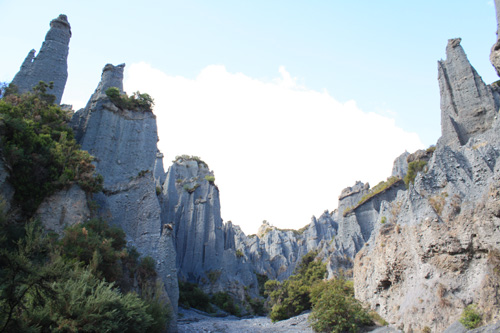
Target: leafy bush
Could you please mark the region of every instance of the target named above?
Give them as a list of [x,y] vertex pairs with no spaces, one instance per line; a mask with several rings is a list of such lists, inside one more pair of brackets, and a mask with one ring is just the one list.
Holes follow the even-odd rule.
[[210,297],[200,289],[198,285],[194,283],[186,282],[179,281],[179,305],[187,308],[191,307],[202,311],[209,312],[209,313],[214,311],[210,303]]
[[216,292],[211,298],[211,302],[221,309],[233,315],[237,316],[241,316],[241,311],[239,307],[234,303],[234,299],[226,292]]
[[273,322],[290,318],[310,309],[311,307],[310,293],[312,285],[316,282],[323,279],[326,273],[326,265],[320,261],[315,259],[317,252],[308,252],[301,260],[296,269],[295,274],[281,283],[274,280],[270,280],[265,283],[266,294],[269,296],[270,316]]
[[59,106],[53,105],[53,96],[45,93],[47,87],[46,83],[41,82],[34,88],[34,92],[19,96],[11,94],[0,100],[0,131],[3,154],[7,163],[10,175],[9,182],[15,187],[15,198],[27,216],[31,216],[44,198],[66,185],[77,183],[88,192],[99,192],[102,188],[102,176],[95,176],[95,168],[92,164],[93,158],[85,151],[80,150],[73,136],[73,132],[67,125],[71,117],[70,113],[62,110]]
[[241,249],[237,249],[236,252],[236,256],[237,258],[241,258],[245,255],[244,254]]
[[205,180],[209,181],[210,183],[214,183],[215,179],[215,176],[211,175],[206,175],[205,178]]
[[64,257],[68,259],[75,259],[80,262],[91,267],[95,274],[104,278],[109,282],[116,281],[121,278],[122,272],[121,263],[119,260],[127,254],[124,248],[126,243],[125,234],[120,228],[110,227],[107,222],[101,219],[92,219],[84,223],[73,225],[65,230],[64,237],[60,240],[59,245]]
[[[90,265],[84,268],[76,261],[63,259],[65,247],[55,249],[49,236],[44,234],[40,225],[32,221],[25,224],[22,232],[13,232],[16,222],[7,220],[0,210],[0,331],[11,332],[23,332],[40,331],[44,332],[59,331],[71,332],[82,331],[119,331],[128,332],[147,331],[158,332],[164,330],[166,317],[158,318],[152,316],[151,306],[132,293],[124,294],[113,284],[98,278]],[[93,225],[87,230],[93,230]]]
[[154,105],[154,100],[149,94],[145,93],[141,93],[138,91],[129,96],[125,94],[121,94],[119,89],[115,87],[111,87],[106,90],[106,94],[113,104],[115,104],[118,108],[136,111],[151,112]]
[[369,314],[354,297],[354,290],[352,281],[347,281],[341,277],[327,281],[320,281],[313,286],[311,292],[312,311],[310,316],[311,326],[316,332],[357,332],[360,327],[373,324]]
[[419,160],[411,162],[408,165],[408,171],[404,178],[404,182],[408,188],[410,183],[414,183],[414,180],[418,172],[422,171],[427,164],[427,161],[422,160]]
[[464,310],[459,321],[464,326],[469,329],[473,329],[479,327],[481,323],[482,319],[481,315],[478,311],[475,305],[471,304],[464,309]]

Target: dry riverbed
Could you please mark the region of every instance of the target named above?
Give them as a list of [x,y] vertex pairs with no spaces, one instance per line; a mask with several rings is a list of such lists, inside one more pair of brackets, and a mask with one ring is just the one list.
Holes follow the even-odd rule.
[[[187,310],[179,307],[178,329],[179,333],[218,332],[230,333],[235,332],[239,333],[270,332],[276,333],[287,332],[299,332],[310,333],[314,332],[310,327],[308,322],[309,312],[286,320],[273,323],[268,317],[260,317],[246,318],[242,319],[234,316],[220,317],[212,317],[203,312],[193,309]],[[373,327],[364,331],[369,331],[378,333],[399,332],[399,331],[389,327]]]

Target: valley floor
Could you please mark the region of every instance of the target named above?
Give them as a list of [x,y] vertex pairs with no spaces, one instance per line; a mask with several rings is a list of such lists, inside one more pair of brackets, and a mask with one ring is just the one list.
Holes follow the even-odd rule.
[[179,333],[204,332],[224,332],[228,333],[233,332],[243,333],[248,332],[308,332],[314,332],[309,326],[307,320],[309,315],[308,313],[297,316],[290,319],[274,323],[267,317],[257,317],[245,319],[241,319],[233,316],[223,317],[213,317],[205,315],[204,313],[193,309],[188,310],[179,308],[178,329]]
[[[218,332],[230,333],[234,332],[243,333],[266,332],[280,333],[289,332],[299,332],[310,333],[315,332],[309,327],[308,318],[310,313],[307,313],[285,320],[274,323],[267,317],[258,317],[243,319],[234,316],[222,317],[212,317],[200,311],[192,309],[187,310],[179,307],[178,332],[181,333]],[[365,329],[365,332],[387,333],[400,331],[389,327],[373,327]]]

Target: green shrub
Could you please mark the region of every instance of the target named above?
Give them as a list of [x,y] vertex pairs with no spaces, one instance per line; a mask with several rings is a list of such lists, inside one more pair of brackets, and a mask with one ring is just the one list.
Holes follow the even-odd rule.
[[418,161],[414,161],[409,163],[408,165],[408,169],[407,173],[404,178],[404,182],[408,188],[410,183],[414,183],[414,180],[418,172],[422,171],[427,164],[427,161],[419,160]]
[[210,297],[200,289],[198,285],[194,283],[185,282],[179,281],[179,305],[188,308],[193,308],[210,313],[214,312],[212,307],[210,304]]
[[354,297],[354,290],[352,281],[347,281],[341,277],[327,281],[321,281],[315,284],[311,291],[312,312],[309,318],[311,322],[311,327],[317,332],[357,332],[360,327],[373,324],[373,323],[368,313]]
[[312,285],[316,282],[323,279],[326,274],[326,265],[320,261],[316,260],[317,252],[310,252],[302,258],[295,271],[295,275],[293,275],[282,283],[274,280],[270,280],[265,283],[266,293],[269,297],[270,317],[273,322],[290,318],[310,309],[311,307],[310,293]]
[[222,271],[218,270],[212,270],[207,272],[207,276],[210,282],[213,284],[219,279],[222,273]]
[[464,309],[464,310],[459,321],[462,325],[469,329],[473,329],[479,327],[482,321],[482,317],[475,305],[471,304]]
[[216,178],[212,175],[206,175],[205,178],[205,180],[209,181],[210,183],[214,183],[215,179]]
[[380,223],[383,224],[385,224],[387,221],[387,219],[384,215],[381,219]]
[[191,193],[195,192],[195,191],[200,185],[201,184],[197,184],[197,183],[192,186],[188,185],[190,184],[185,184],[183,187],[184,190],[191,194]]
[[59,242],[59,247],[64,258],[69,259],[74,259],[90,267],[97,276],[101,276],[110,282],[119,280],[122,275],[122,271],[120,259],[128,253],[124,249],[126,244],[125,235],[122,229],[115,227],[110,227],[107,222],[101,219],[92,219],[84,223],[71,226],[66,229],[62,238]]
[[42,81],[31,93],[20,95],[8,95],[0,101],[0,140],[10,176],[9,181],[15,188],[15,200],[21,207],[26,216],[31,216],[44,198],[64,186],[77,183],[86,191],[95,193],[102,190],[102,176],[95,176],[95,168],[92,162],[93,158],[85,151],[80,150],[73,136],[73,132],[67,125],[71,118],[71,114],[52,104],[53,100],[45,91],[47,87]]
[[156,330],[158,322],[150,313],[149,306],[135,294],[123,294],[114,285],[98,278],[90,266],[84,268],[75,260],[64,260],[60,254],[64,248],[54,248],[51,238],[44,234],[40,224],[32,221],[25,224],[23,233],[13,233],[8,231],[15,222],[7,220],[0,211],[0,282],[0,330],[7,332],[50,332],[54,331],[75,332],[84,332],[121,331],[125,332],[150,331],[155,332],[163,330],[165,321],[160,322],[163,326],[162,330]]
[[244,255],[242,251],[243,250],[237,249],[236,252],[236,257],[238,258],[242,258]]
[[258,283],[259,295],[264,296],[265,294],[265,285],[266,283],[269,279],[267,275],[266,274],[262,274],[256,273],[256,275]]
[[123,109],[134,111],[151,112],[154,105],[154,100],[149,94],[137,92],[133,93],[130,97],[125,94],[121,94],[119,89],[115,87],[111,87],[106,90],[106,94],[113,104],[115,104],[118,108]]
[[235,303],[233,298],[226,292],[216,292],[211,298],[211,302],[221,309],[233,315],[237,316],[241,316],[241,312],[239,307]]

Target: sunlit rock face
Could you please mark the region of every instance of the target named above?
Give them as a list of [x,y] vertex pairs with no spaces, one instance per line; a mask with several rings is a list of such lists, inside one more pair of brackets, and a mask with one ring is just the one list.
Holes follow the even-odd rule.
[[450,39],[446,48],[446,60],[442,60],[438,62],[438,79],[441,97],[441,118],[442,136],[439,141],[441,144],[452,145],[464,145],[473,136],[482,133],[491,128],[494,118],[497,114],[499,109],[498,96],[496,88],[486,85],[476,71],[470,64],[464,51],[460,44],[461,38],[456,39]]
[[486,86],[467,59],[458,39],[448,41],[446,61],[439,61],[439,82],[441,93],[442,135],[424,171],[418,174],[413,185],[406,191],[401,191],[395,199],[382,205],[380,213],[387,221],[372,237],[366,246],[356,255],[354,267],[354,280],[356,297],[370,306],[389,322],[406,331],[419,331],[427,327],[434,331],[443,331],[458,320],[464,308],[474,302],[483,315],[483,324],[499,320],[500,299],[498,295],[500,260],[500,131],[496,87]]
[[53,88],[47,92],[56,96],[55,101],[58,105],[61,101],[68,75],[67,61],[69,50],[69,43],[71,36],[71,28],[66,15],[58,15],[60,16],[50,22],[50,29],[47,33],[39,53],[35,57],[35,50],[30,51],[22,64],[21,68],[14,78],[12,82],[17,86],[20,93],[28,92],[42,80],[46,83],[53,82]]

